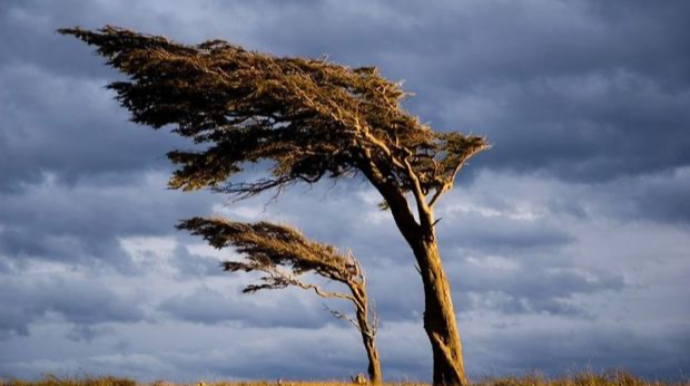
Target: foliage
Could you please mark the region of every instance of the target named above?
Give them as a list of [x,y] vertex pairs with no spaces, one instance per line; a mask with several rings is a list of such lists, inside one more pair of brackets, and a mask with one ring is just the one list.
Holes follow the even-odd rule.
[[[405,191],[412,191],[417,179],[423,193],[447,191],[460,168],[467,159],[487,146],[483,138],[455,133],[437,133],[403,110],[400,102],[408,95],[395,83],[384,78],[372,67],[350,68],[329,62],[325,59],[281,58],[250,51],[218,39],[193,46],[176,43],[162,37],[146,35],[109,26],[95,32],[78,29],[61,29],[60,33],[73,35],[96,47],[112,66],[128,76],[129,81],[117,81],[110,84],[124,107],[130,110],[133,121],[156,128],[173,125],[175,132],[207,146],[202,151],[176,150],[169,153],[169,158],[180,167],[170,181],[170,187],[191,190],[210,187],[244,197],[298,182],[314,183],[325,176],[337,178],[363,172],[381,174],[377,178],[394,181]],[[250,182],[231,182],[229,178],[243,170],[243,163],[272,160],[271,177]]]
[[[235,222],[218,218],[207,219],[197,217],[182,222],[177,228],[189,230],[194,234],[203,236],[211,245],[219,249],[232,246],[245,257],[245,261],[226,261],[221,264],[224,269],[231,272],[243,271],[247,272],[260,271],[266,274],[262,279],[263,283],[246,287],[243,292],[253,292],[264,289],[279,289],[292,285],[315,290],[325,296],[326,292],[313,285],[301,282],[297,277],[308,272],[313,272],[324,278],[347,284],[360,282],[365,280],[359,264],[353,256],[340,253],[335,247],[309,240],[293,227],[265,222],[249,223]],[[334,295],[329,297],[339,297],[346,296]],[[281,269],[281,265],[289,270]]]
[[[278,289],[294,286],[307,290],[313,290],[321,297],[349,300],[355,307],[355,318],[323,305],[337,318],[347,320],[357,328],[361,335],[369,361],[368,371],[371,382],[377,384],[383,381],[379,356],[375,343],[375,337],[378,326],[378,319],[376,313],[371,311],[366,286],[366,279],[359,263],[352,254],[342,254],[335,247],[309,240],[297,230],[288,226],[264,222],[250,223],[234,222],[226,219],[214,218],[209,219],[197,217],[183,221],[178,225],[178,229],[186,229],[197,235],[203,236],[211,245],[219,249],[231,246],[245,258],[240,261],[226,261],[221,264],[226,271],[263,272],[262,284],[250,284],[244,290],[245,294],[267,289]],[[327,291],[317,285],[303,281],[300,276],[309,272],[343,284],[349,289],[349,293]]]

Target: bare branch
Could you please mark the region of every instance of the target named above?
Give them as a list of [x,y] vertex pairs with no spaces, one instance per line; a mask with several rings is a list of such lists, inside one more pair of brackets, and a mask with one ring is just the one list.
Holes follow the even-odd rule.
[[329,307],[324,303],[323,304],[323,308],[327,311],[331,313],[331,315],[338,319],[347,321],[348,322],[352,324],[358,331],[362,332],[362,328],[356,320],[343,313],[340,311],[332,309]]
[[326,298],[338,298],[352,301],[354,302],[355,300],[353,296],[337,292],[326,291],[322,289],[318,286],[312,284],[308,284],[297,282],[292,285],[294,285],[307,290],[312,289],[320,296]]
[[423,190],[419,179],[417,175],[407,159],[404,160],[404,161],[408,176],[412,182],[412,191],[417,204],[420,223],[424,226],[433,230],[432,224],[433,220],[433,214],[427,204],[426,200],[426,196]]
[[370,310],[372,317],[372,324],[371,329],[372,339],[377,335],[380,323],[380,316],[376,307],[376,303],[372,298],[370,305]]

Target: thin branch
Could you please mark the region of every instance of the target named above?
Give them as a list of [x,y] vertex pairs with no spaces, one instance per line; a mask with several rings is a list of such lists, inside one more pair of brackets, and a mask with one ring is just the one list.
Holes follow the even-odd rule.
[[325,303],[322,303],[323,306],[325,310],[331,313],[331,315],[338,319],[343,320],[344,320],[350,323],[361,333],[362,333],[362,329],[357,321],[345,314],[340,311],[329,308]]
[[404,161],[408,176],[412,182],[412,190],[417,204],[420,223],[427,226],[433,231],[433,214],[427,204],[425,195],[422,189],[421,184],[417,175],[407,159],[404,160]]
[[378,332],[380,321],[380,316],[378,313],[378,309],[377,309],[375,301],[372,299],[370,303],[370,306],[372,318],[372,325],[371,330],[372,338],[376,336]]
[[437,187],[434,194],[428,204],[429,208],[433,208],[437,201],[446,191],[450,189],[449,184],[445,183],[439,188]]
[[306,290],[313,289],[315,293],[324,298],[336,298],[348,300],[354,302],[356,301],[353,296],[337,292],[327,291],[323,290],[323,289],[316,285],[301,282],[297,280],[292,284]]

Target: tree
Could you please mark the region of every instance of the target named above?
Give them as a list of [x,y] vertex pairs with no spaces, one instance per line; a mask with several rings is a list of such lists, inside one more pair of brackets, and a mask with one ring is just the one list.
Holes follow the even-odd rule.
[[[359,263],[352,254],[342,254],[333,246],[310,241],[294,228],[265,222],[251,224],[218,219],[197,218],[182,221],[177,228],[188,230],[193,234],[202,236],[213,246],[219,249],[233,245],[239,253],[246,256],[245,261],[226,261],[221,264],[224,270],[232,272],[242,271],[247,272],[258,271],[264,274],[261,284],[250,284],[242,292],[251,293],[266,289],[280,289],[293,286],[308,290],[312,290],[321,297],[343,299],[354,303],[356,319],[354,319],[341,312],[327,308],[335,317],[349,321],[357,328],[361,335],[368,359],[368,373],[371,384],[379,384],[383,381],[379,356],[375,343],[375,338],[378,322],[376,315],[370,312],[365,276]],[[349,290],[350,294],[328,291],[315,284],[304,282],[299,276],[310,272],[330,280],[344,284]]]
[[[174,150],[167,155],[178,167],[170,181],[170,187],[187,191],[208,188],[243,199],[269,190],[281,190],[296,183],[315,184],[323,178],[363,177],[382,195],[384,208],[389,209],[399,230],[414,254],[422,279],[425,296],[424,327],[431,344],[433,356],[433,384],[438,385],[467,385],[462,358],[462,351],[449,284],[444,271],[435,232],[434,208],[443,194],[452,188],[457,174],[471,157],[488,147],[484,138],[455,132],[436,132],[403,109],[402,102],[407,96],[400,84],[384,79],[374,67],[349,68],[323,59],[283,58],[250,51],[223,41],[215,40],[192,46],[180,44],[162,37],[141,34],[107,25],[101,30],[63,29],[58,32],[75,36],[96,48],[112,67],[127,75],[128,79],[110,84],[123,106],[130,110],[133,121],[159,129],[172,124],[173,131],[204,146],[195,150]],[[264,161],[269,177],[238,183],[237,178],[245,164]],[[411,195],[412,209],[407,202]]]

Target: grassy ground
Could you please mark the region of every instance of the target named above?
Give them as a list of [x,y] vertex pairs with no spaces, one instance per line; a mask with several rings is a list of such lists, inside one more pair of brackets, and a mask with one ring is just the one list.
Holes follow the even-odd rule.
[[[177,384],[164,381],[159,381],[151,383],[139,383],[132,379],[107,376],[99,377],[60,378],[48,375],[36,381],[25,381],[16,379],[4,380],[0,379],[0,386],[321,386],[352,386],[352,383],[332,381],[324,382],[300,381],[277,381],[227,382],[201,382],[193,384]],[[472,386],[690,386],[690,381],[674,383],[644,380],[625,372],[618,371],[602,374],[582,373],[560,378],[550,378],[538,375],[532,375],[517,377],[507,377],[487,378],[474,382]],[[386,383],[386,385],[405,386],[429,386],[419,383],[401,382],[403,383]]]

